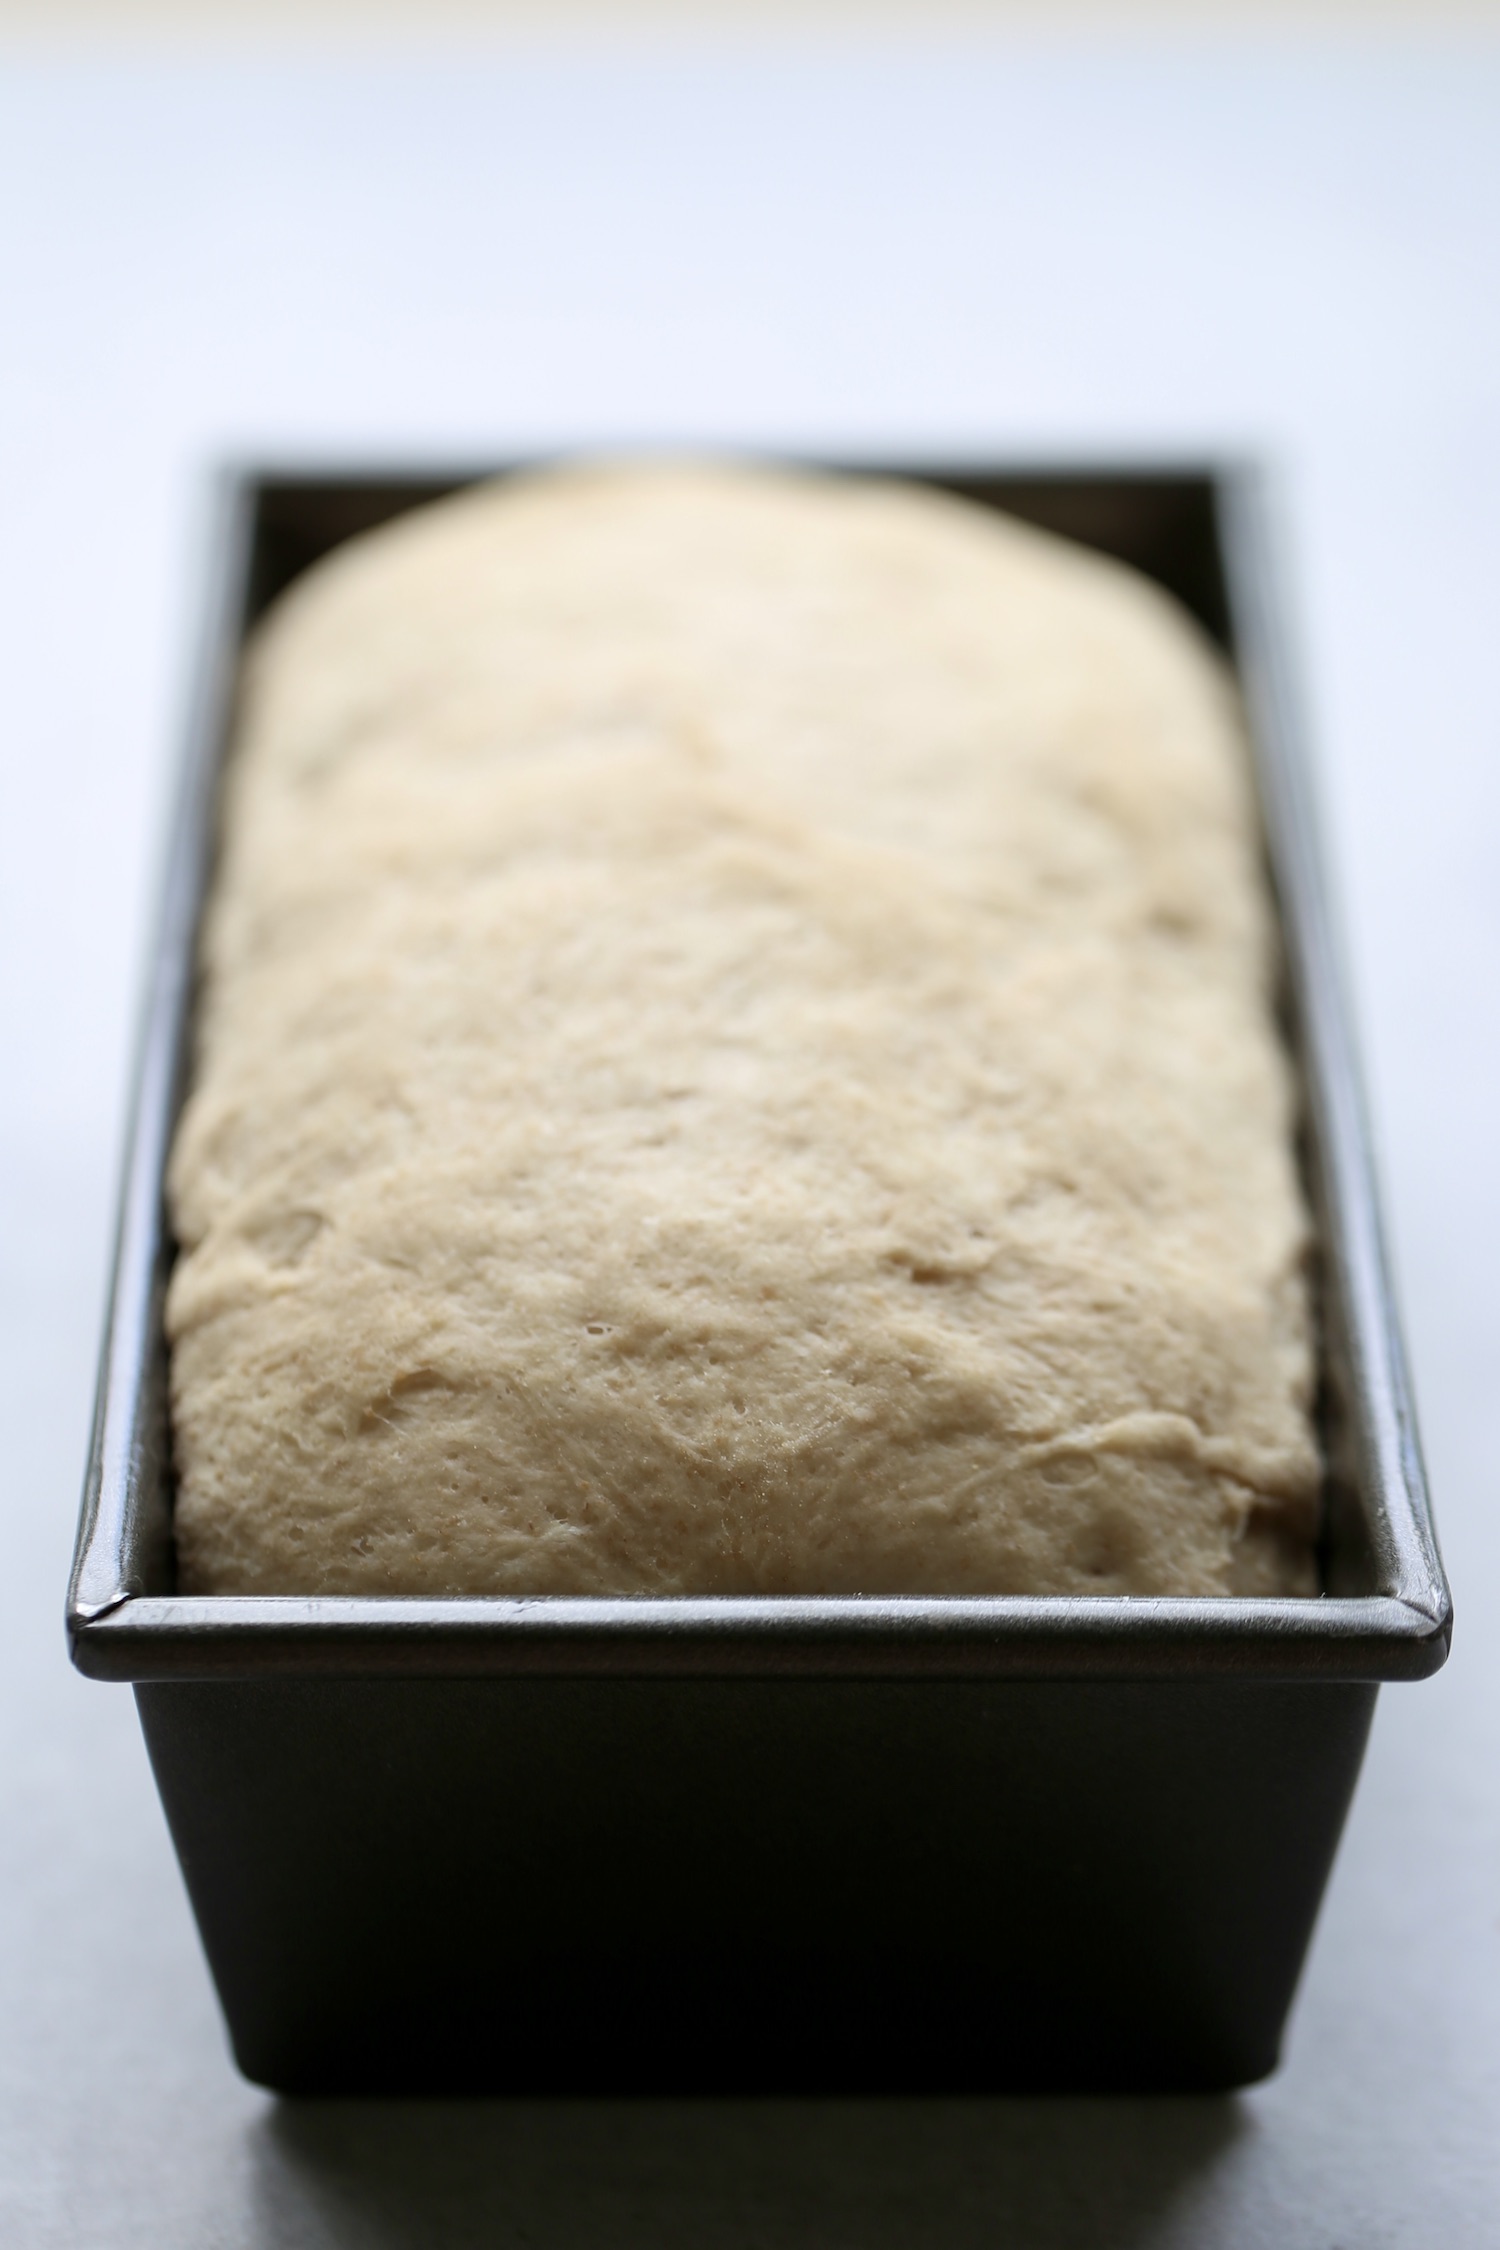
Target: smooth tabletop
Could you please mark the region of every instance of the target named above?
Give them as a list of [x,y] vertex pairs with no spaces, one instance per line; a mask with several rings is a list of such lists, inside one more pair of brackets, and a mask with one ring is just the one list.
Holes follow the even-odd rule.
[[[1193,33],[856,32],[852,19],[826,31],[365,42],[0,46],[0,1359],[9,1575],[0,1663],[0,2239],[19,2250],[324,2250],[450,2244],[779,2250],[1111,2245],[1111,2250],[1486,2250],[1500,2232],[1500,987],[1500,37],[1466,28]],[[1453,1660],[1434,1682],[1387,1690],[1279,2075],[1236,2098],[1140,2102],[294,2104],[245,2085],[231,2065],[126,1691],[75,1677],[63,1652],[61,1609],[88,1420],[131,1031],[202,570],[206,472],[219,459],[466,461],[621,441],[994,458],[1264,456],[1278,471],[1280,526],[1441,1532],[1458,1608]]]

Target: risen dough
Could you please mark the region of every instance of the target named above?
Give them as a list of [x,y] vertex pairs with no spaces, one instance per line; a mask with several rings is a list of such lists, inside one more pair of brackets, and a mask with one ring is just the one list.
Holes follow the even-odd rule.
[[170,1168],[180,1254],[169,1292],[180,1580],[184,1590],[575,1593],[1310,1592],[1319,1464],[1308,1418],[1312,1365],[1289,1071],[1272,1020],[1273,951],[1236,707],[1218,663],[1165,598],[1118,567],[961,502],[893,485],[717,467],[630,465],[545,473],[472,490],[339,550],[281,602],[251,655],[206,948],[195,1079]]

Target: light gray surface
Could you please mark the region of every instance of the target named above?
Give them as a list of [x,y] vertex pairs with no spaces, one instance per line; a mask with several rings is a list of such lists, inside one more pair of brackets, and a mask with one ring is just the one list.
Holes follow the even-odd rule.
[[[1492,1500],[1500,1443],[1500,665],[1500,48],[1330,41],[709,47],[326,63],[258,58],[17,61],[0,72],[0,1055],[0,1359],[7,1452],[0,1954],[0,2241],[22,2246],[527,2245],[1234,2245],[1236,2250],[1474,2249],[1500,2241],[1500,1563]],[[240,2083],[229,2064],[127,1697],[69,1674],[59,1617],[85,1434],[131,1011],[193,606],[201,465],[224,452],[493,455],[620,435],[994,451],[1260,449],[1284,468],[1287,537],[1441,1527],[1459,1605],[1455,1659],[1430,1686],[1388,1692],[1279,2078],[1237,2100],[1143,2104],[285,2106]]]

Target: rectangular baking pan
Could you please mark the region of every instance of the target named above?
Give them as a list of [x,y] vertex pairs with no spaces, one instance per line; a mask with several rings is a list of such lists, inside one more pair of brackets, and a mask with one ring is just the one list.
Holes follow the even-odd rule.
[[1284,934],[1287,1027],[1305,1086],[1303,1162],[1317,1225],[1327,1486],[1322,1599],[612,1599],[185,1598],[174,1591],[163,1290],[173,1257],[162,1175],[189,1059],[197,924],[214,854],[217,790],[244,631],[280,588],[339,541],[467,481],[465,475],[239,473],[222,480],[202,664],[150,984],[96,1414],[68,1612],[73,1660],[94,1678],[129,1680],[238,2061],[250,2078],[292,2093],[1225,2088],[1271,2071],[1382,1681],[1430,1675],[1447,1656],[1452,1612],[1427,1502],[1280,629],[1258,475],[1240,467],[997,469],[931,465],[902,470],[1117,554],[1171,589],[1234,659],[1250,711],[1268,865]]

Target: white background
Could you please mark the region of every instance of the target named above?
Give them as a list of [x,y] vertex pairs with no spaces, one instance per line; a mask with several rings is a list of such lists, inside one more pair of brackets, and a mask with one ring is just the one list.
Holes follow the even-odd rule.
[[[1363,33],[796,33],[424,47],[0,50],[0,1366],[6,1573],[0,1600],[0,2239],[12,2245],[665,2245],[726,2246],[1233,2245],[1235,2250],[1461,2250],[1500,2242],[1500,984],[1500,44],[1477,31]],[[1459,1609],[1454,1659],[1432,1684],[1388,1691],[1279,2077],[1239,2099],[1201,2102],[290,2107],[245,2086],[231,2068],[126,1694],[69,1673],[60,1610],[86,1432],[130,1032],[200,573],[203,471],[226,454],[406,461],[645,437],[986,454],[1260,451],[1281,469],[1287,557],[1441,1526]]]

